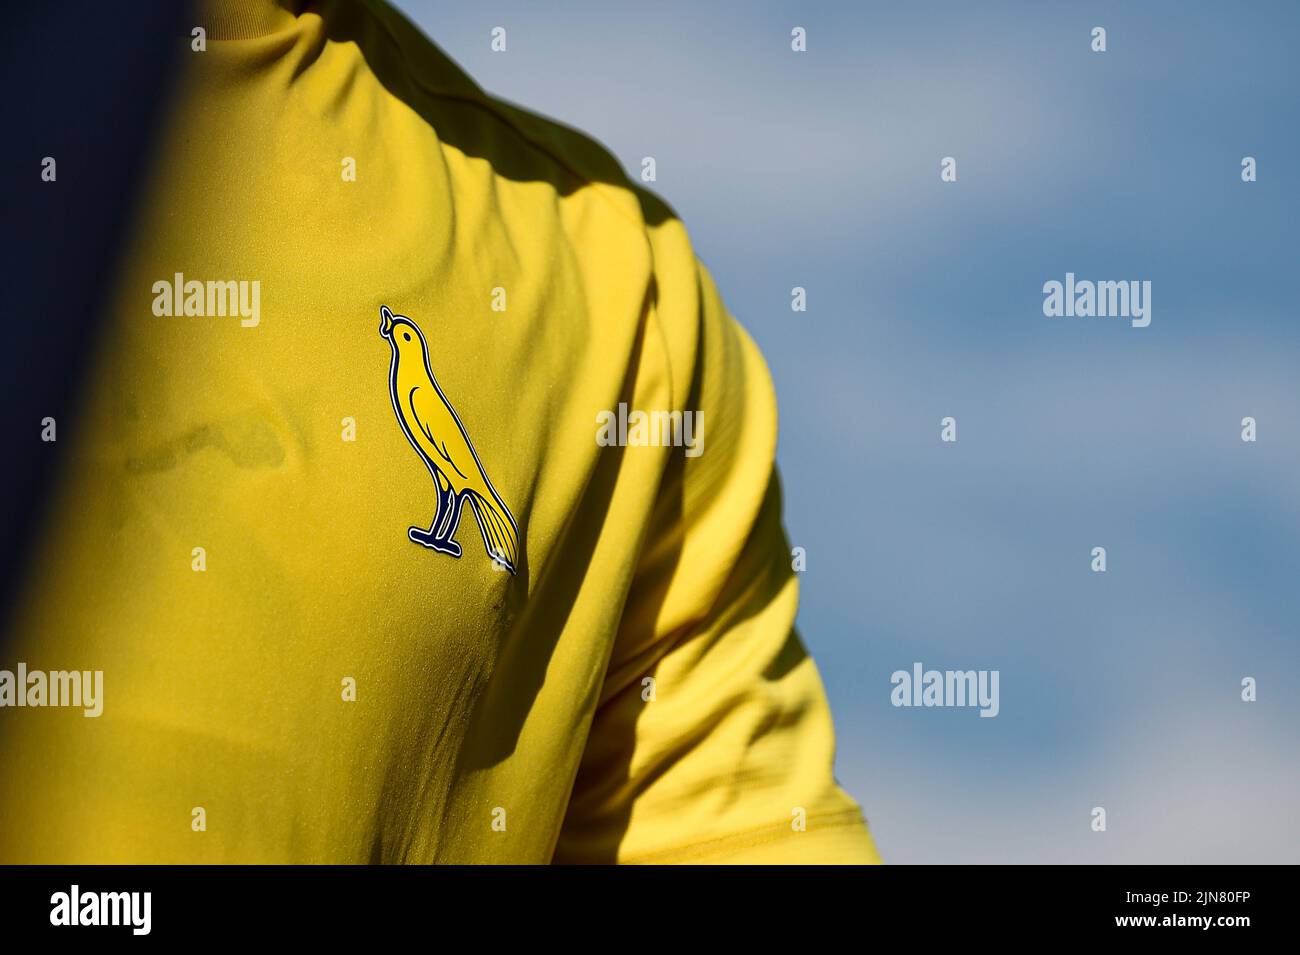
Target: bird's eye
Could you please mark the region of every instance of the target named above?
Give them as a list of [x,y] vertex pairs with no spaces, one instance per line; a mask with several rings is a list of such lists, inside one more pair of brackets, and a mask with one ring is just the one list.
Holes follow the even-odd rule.
[[409,342],[411,339],[411,337],[409,333],[403,333],[403,339]]

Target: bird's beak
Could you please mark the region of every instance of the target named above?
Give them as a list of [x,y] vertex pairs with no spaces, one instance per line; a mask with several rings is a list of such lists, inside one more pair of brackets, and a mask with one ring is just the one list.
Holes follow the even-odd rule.
[[381,306],[381,321],[380,332],[382,337],[389,338],[391,334],[393,319],[393,314],[387,306]]

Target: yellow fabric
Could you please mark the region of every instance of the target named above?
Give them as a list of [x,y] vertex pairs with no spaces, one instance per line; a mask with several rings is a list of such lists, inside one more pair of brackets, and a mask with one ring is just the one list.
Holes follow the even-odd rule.
[[[104,670],[103,716],[56,708],[0,709],[0,862],[877,862],[861,813],[832,779],[833,727],[817,672],[792,631],[798,598],[773,467],[777,415],[769,376],[756,347],[730,316],[670,210],[632,185],[605,152],[581,135],[488,98],[402,17],[376,1],[213,14],[205,53],[179,37],[186,66],[77,419],[59,423],[65,473],[6,646],[30,668]],[[493,565],[469,506],[457,532],[459,559],[413,542],[407,528],[429,526],[440,484],[400,425],[390,393],[390,346],[380,332],[382,304],[414,323],[427,339],[428,365],[519,531],[515,573]],[[703,454],[689,458],[681,447],[601,447],[597,415],[627,408],[702,412]],[[259,322],[234,316],[158,315],[156,286],[178,273],[187,281],[259,281]]]

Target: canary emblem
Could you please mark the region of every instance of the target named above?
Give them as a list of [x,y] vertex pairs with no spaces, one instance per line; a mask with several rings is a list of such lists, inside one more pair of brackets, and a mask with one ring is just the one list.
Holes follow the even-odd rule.
[[407,439],[428,468],[436,487],[436,509],[429,528],[414,526],[407,530],[410,541],[459,559],[463,548],[454,539],[465,503],[470,506],[492,562],[516,574],[519,553],[518,530],[509,509],[493,487],[466,430],[432,373],[426,341],[420,329],[407,317],[393,314],[387,306],[382,306],[380,334],[388,341],[391,353],[389,380],[390,394],[396,417]]

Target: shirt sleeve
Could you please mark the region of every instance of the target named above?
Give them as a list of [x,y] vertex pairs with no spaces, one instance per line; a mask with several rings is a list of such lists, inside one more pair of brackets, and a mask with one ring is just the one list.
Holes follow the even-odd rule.
[[880,861],[860,810],[833,778],[834,739],[829,709],[817,670],[794,629],[799,588],[781,518],[781,491],[774,465],[777,428],[775,397],[767,368],[753,341],[727,312],[709,276],[696,260],[681,224],[655,198],[642,195],[654,261],[653,318],[669,356],[676,410],[693,413],[697,449],[675,448],[667,464],[555,855],[556,862],[697,863],[871,863]]

